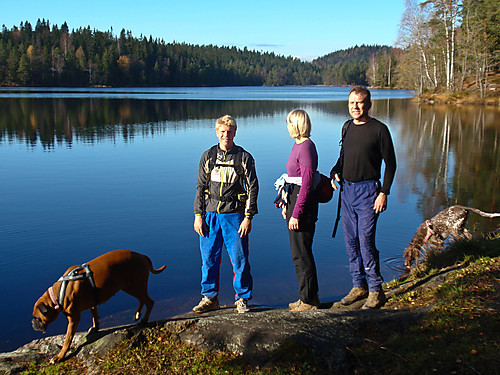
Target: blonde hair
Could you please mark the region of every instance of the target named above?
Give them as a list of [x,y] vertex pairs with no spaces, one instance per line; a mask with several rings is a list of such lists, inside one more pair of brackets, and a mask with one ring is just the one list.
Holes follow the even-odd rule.
[[235,131],[237,129],[237,125],[235,120],[229,115],[225,115],[217,119],[216,122],[215,127],[217,131],[221,125],[222,127],[223,125],[227,126],[234,127]]
[[288,114],[286,122],[290,126],[288,127],[290,134],[290,136],[294,138],[310,137],[311,129],[311,122],[309,117],[306,111],[301,109],[297,109],[292,111]]

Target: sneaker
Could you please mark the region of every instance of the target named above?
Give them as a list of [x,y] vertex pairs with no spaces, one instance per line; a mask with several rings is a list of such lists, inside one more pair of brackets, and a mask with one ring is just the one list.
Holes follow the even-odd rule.
[[[289,305],[289,309],[292,310],[296,309],[298,306],[302,304],[302,301],[300,299],[295,302],[290,303]],[[312,305],[318,307],[319,307],[320,303],[318,296],[316,295],[311,304]]]
[[219,309],[219,303],[217,297],[212,298],[212,299],[205,296],[204,296],[198,305],[193,308],[192,311],[196,313],[202,313]]
[[235,302],[236,310],[237,313],[241,314],[249,312],[250,310],[247,305],[247,300],[240,298]]
[[384,292],[382,291],[377,291],[371,292],[370,290],[368,298],[364,305],[363,304],[362,309],[374,309],[379,308],[384,305],[387,300],[387,299]]
[[289,310],[294,311],[302,311],[317,310],[318,308],[318,306],[310,304],[308,304],[300,300],[299,301],[300,303],[296,306],[293,308]]
[[364,298],[368,295],[368,291],[364,288],[360,287],[356,287],[352,288],[348,295],[341,299],[341,304],[345,306],[353,303]]

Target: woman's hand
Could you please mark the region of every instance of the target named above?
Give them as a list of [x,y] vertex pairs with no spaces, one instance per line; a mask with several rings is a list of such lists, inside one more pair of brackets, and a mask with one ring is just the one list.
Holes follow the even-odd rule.
[[282,215],[284,220],[286,220],[287,205],[286,207],[285,203],[282,207]]
[[340,176],[336,173],[335,172],[334,178],[331,179],[331,185],[334,190],[337,190],[338,188],[336,184],[335,183],[336,180],[339,184],[340,186]]

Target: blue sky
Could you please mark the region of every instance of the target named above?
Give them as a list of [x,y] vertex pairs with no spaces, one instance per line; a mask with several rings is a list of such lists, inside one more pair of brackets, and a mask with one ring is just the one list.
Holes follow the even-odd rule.
[[74,1],[48,0],[22,0],[10,3],[2,12],[0,23],[9,28],[28,20],[34,27],[38,19],[48,19],[51,23],[60,25],[66,20],[70,30],[88,26],[101,31],[113,30],[116,36],[122,29],[130,30],[135,37],[144,36],[163,39],[166,43],[174,41],[195,44],[211,44],[221,46],[233,46],[260,51],[272,51],[280,55],[298,57],[304,60],[310,60],[337,50],[363,44],[393,45],[398,35],[399,25],[405,6],[405,0],[360,0],[356,1],[342,0],[277,1],[201,0],[134,0],[99,0]]

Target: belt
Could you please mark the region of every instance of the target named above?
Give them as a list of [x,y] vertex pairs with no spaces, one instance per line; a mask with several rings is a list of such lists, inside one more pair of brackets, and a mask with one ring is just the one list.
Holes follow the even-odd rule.
[[357,182],[352,182],[345,180],[344,179],[343,184],[349,186],[353,186],[367,184],[375,183],[379,183],[379,180],[365,180]]

